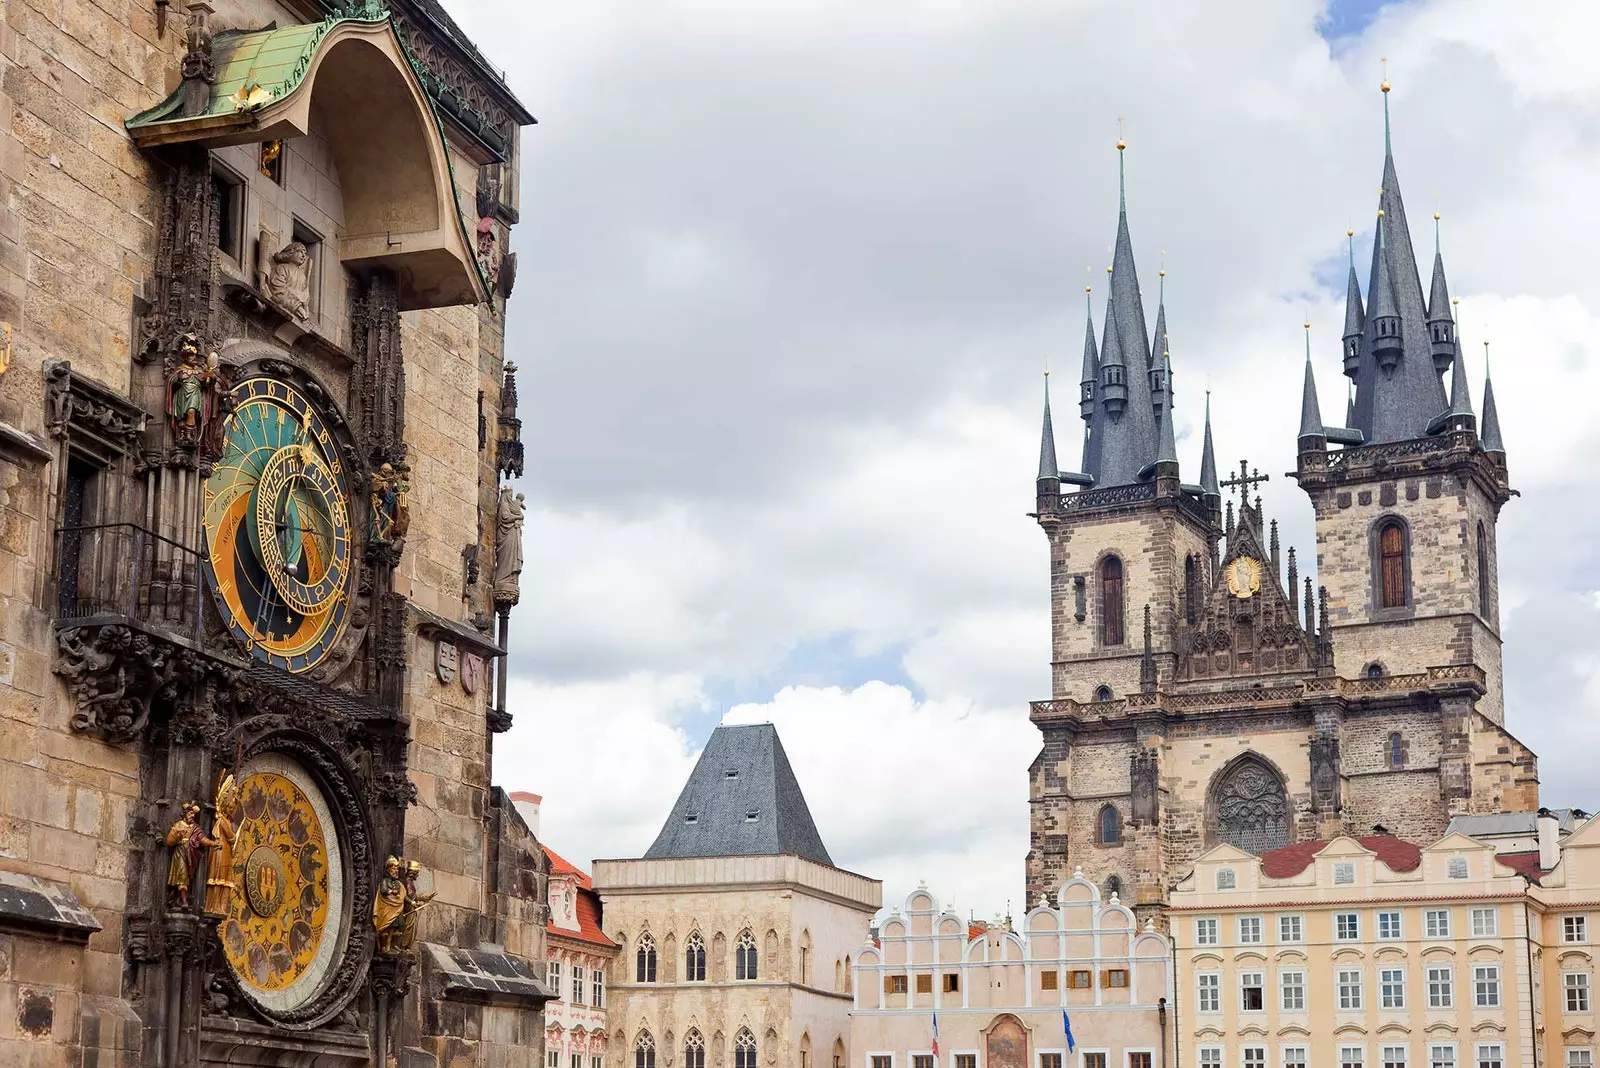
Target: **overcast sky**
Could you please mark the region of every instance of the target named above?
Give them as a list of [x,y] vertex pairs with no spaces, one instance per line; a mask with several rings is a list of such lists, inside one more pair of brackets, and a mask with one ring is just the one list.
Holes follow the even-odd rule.
[[1019,904],[1028,825],[1026,768],[1039,747],[1026,702],[1048,696],[1047,544],[1031,519],[1043,367],[1059,366],[1058,441],[1080,440],[1073,386],[1081,353],[1085,278],[1096,287],[1097,322],[1117,205],[1116,117],[1126,117],[1128,214],[1150,315],[1163,256],[1183,475],[1196,478],[1204,390],[1210,386],[1220,462],[1246,457],[1272,475],[1266,506],[1309,560],[1311,508],[1290,480],[1307,316],[1326,415],[1343,410],[1339,350],[1347,225],[1369,244],[1383,159],[1380,56],[1389,58],[1397,168],[1424,264],[1435,205],[1476,397],[1489,339],[1514,487],[1499,530],[1508,727],[1540,753],[1545,803],[1600,808],[1588,747],[1600,740],[1600,498],[1594,491],[1597,297],[1591,251],[1600,229],[1599,5],[1460,0],[1390,4],[1231,0],[1227,5],[1119,0],[449,0],[540,121],[523,133],[519,283],[510,307],[510,353],[520,365],[529,506],[523,600],[514,617],[511,695],[518,726],[497,744],[496,781],[544,794],[543,839],[572,860],[637,855],[649,844],[716,721],[775,721],[836,863],[885,880],[885,901],[899,902],[918,880],[980,917]]

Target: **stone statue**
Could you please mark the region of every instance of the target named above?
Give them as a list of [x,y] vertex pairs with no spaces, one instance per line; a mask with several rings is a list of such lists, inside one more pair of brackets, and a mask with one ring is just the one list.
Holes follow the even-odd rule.
[[402,931],[401,921],[405,910],[407,895],[407,884],[401,879],[401,861],[396,856],[389,856],[385,862],[385,874],[378,886],[373,906],[373,922],[377,935],[379,952],[391,954],[399,950]]
[[201,355],[199,338],[194,333],[186,333],[180,339],[177,360],[168,372],[167,389],[167,413],[175,442],[186,447],[198,445],[214,413],[212,386],[217,374],[218,364],[216,354],[204,360]]
[[413,860],[406,863],[405,888],[405,897],[400,924],[399,944],[401,949],[408,950],[414,946],[417,933],[417,924],[416,913],[426,904],[434,898],[434,893],[420,893],[416,887],[422,868],[418,861]]
[[213,840],[207,837],[199,822],[202,806],[191,800],[183,805],[180,817],[170,826],[165,838],[165,844],[172,849],[167,882],[167,903],[170,908],[187,909],[191,907],[190,890],[198,870],[202,848],[212,846]]
[[204,900],[204,911],[210,916],[226,916],[231,909],[236,889],[233,879],[233,851],[236,845],[239,832],[231,816],[239,790],[232,774],[225,774],[218,788],[215,799],[215,813],[208,849],[207,879]]
[[373,476],[370,495],[371,510],[369,535],[372,544],[389,544],[404,536],[409,526],[408,492],[409,484],[402,473],[396,471],[392,464],[385,462]]
[[[272,256],[261,274],[261,286],[266,296],[274,303],[297,319],[305,319],[309,313],[311,274],[311,259],[309,250],[303,242],[294,239]],[[271,232],[263,230],[262,235],[263,248],[270,247],[266,242],[276,238]]]
[[520,596],[520,575],[523,568],[523,549],[522,542],[525,506],[523,493],[514,493],[510,485],[501,487],[497,505],[495,554],[492,591],[496,604],[516,604]]
[[490,285],[491,293],[497,290],[500,265],[500,258],[497,253],[497,236],[491,218],[480,218],[476,231],[477,247],[477,260]]

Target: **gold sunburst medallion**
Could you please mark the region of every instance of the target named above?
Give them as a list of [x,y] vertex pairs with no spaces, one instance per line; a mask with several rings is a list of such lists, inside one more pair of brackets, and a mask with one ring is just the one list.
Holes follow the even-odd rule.
[[1242,556],[1230,561],[1225,570],[1225,577],[1229,591],[1235,598],[1248,599],[1260,590],[1262,569],[1260,562],[1250,557]]

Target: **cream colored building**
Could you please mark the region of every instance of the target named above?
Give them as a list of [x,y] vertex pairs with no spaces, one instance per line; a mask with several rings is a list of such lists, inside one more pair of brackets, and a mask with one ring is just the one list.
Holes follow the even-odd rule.
[[1539,958],[1541,904],[1523,869],[1497,857],[1493,846],[1451,833],[1426,849],[1387,835],[1302,843],[1256,857],[1224,844],[1205,853],[1172,893],[1169,915],[1184,990],[1177,1016],[1183,1064],[1195,1068],[1295,1068],[1328,1065],[1344,1068],[1504,1068],[1535,1064],[1534,1045],[1545,1015],[1534,995],[1532,967]]
[[772,725],[717,727],[656,841],[643,858],[595,861],[592,882],[602,901],[604,934],[622,947],[618,973],[609,982],[612,1068],[767,1068],[773,1066],[844,1068],[850,1062],[847,961],[864,939],[882,898],[881,883],[833,866]]
[[[1103,903],[1098,889],[1079,872],[1062,887],[1055,907],[1043,901],[1023,918],[1020,931],[1003,926],[974,929],[948,908],[940,910],[926,887],[920,887],[881,926],[877,939],[857,950],[850,1044],[856,1068],[1150,1068],[1169,1063],[1168,1006],[1175,995],[1169,942],[1148,925],[1141,931],[1132,911],[1115,897]],[[1063,1013],[1071,1023],[1075,1049],[1067,1049]],[[937,1050],[933,1027],[937,1015]]]

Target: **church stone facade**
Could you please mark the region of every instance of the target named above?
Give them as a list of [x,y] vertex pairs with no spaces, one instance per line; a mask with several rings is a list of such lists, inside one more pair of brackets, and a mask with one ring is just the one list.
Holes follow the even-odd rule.
[[514,373],[503,352],[521,127],[533,120],[435,0],[240,0],[92,3],[10,0],[0,14],[0,772],[0,1064],[182,1068],[205,1064],[540,1065],[547,864],[538,843],[491,779],[494,735],[509,728],[500,663],[521,573],[521,502],[502,482],[522,469]]
[[1031,705],[1044,745],[1030,772],[1031,835],[1026,884],[1030,902],[1077,869],[1148,914],[1156,912],[1199,854],[1223,842],[1257,853],[1302,840],[1370,833],[1376,824],[1413,841],[1435,841],[1453,815],[1537,808],[1537,758],[1506,729],[1501,680],[1495,527],[1511,488],[1491,383],[1485,382],[1479,419],[1465,378],[1443,263],[1437,248],[1426,293],[1414,254],[1392,153],[1386,149],[1372,260],[1365,297],[1351,259],[1341,360],[1354,392],[1341,426],[1324,423],[1311,367],[1309,329],[1295,476],[1316,510],[1315,572],[1279,545],[1276,522],[1263,515],[1254,468],[1219,478],[1208,410],[1198,482],[1181,477],[1172,424],[1173,380],[1163,301],[1148,333],[1123,197],[1101,336],[1087,324],[1079,400],[1085,429],[1081,471],[1061,470],[1047,395],[1035,513],[1050,545],[1053,698]]

